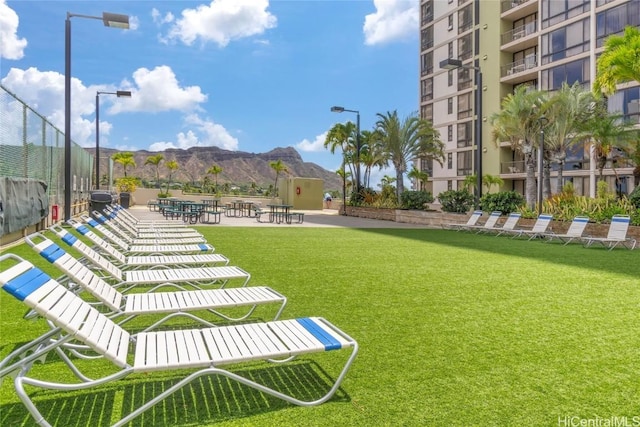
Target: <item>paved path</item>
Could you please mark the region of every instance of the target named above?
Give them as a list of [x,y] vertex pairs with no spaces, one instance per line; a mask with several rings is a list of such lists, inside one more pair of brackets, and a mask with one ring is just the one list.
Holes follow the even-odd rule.
[[[329,227],[362,228],[401,228],[414,229],[425,228],[425,226],[420,224],[398,223],[394,221],[388,221],[346,216],[338,215],[338,211],[327,209],[322,210],[295,210],[304,213],[304,222],[300,224],[294,222],[291,224],[259,223],[255,218],[248,218],[244,217],[240,218],[228,217],[222,215],[220,224],[205,224],[197,223],[198,226],[224,227],[229,226],[254,227]],[[133,206],[129,210],[133,215],[140,219],[165,219],[159,212],[152,212],[145,206]]]

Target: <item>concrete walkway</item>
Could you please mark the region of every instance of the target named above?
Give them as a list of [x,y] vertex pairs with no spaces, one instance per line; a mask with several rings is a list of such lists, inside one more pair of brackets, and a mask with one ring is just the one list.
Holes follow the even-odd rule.
[[[199,222],[195,225],[199,226],[222,227],[232,226],[249,227],[316,227],[371,228],[396,228],[419,229],[425,228],[425,226],[418,224],[400,223],[393,221],[387,221],[339,215],[337,210],[326,209],[322,210],[295,210],[298,212],[304,212],[304,222],[300,224],[293,222],[292,224],[258,223],[255,218],[242,217],[238,218],[222,216],[220,224],[202,224]],[[164,220],[164,217],[158,212],[152,212],[145,206],[134,206],[128,209],[133,215],[142,220]],[[180,219],[175,222],[183,223]]]

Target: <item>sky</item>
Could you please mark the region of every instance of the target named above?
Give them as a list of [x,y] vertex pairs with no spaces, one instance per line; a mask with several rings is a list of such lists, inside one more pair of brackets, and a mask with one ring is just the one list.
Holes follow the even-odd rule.
[[[356,120],[355,112],[332,113],[329,108],[335,105],[360,112],[361,130],[373,130],[378,114],[396,110],[402,118],[418,110],[418,0],[316,0],[110,1],[0,0],[0,83],[60,128],[64,129],[64,38],[66,14],[101,17],[103,11],[128,15],[131,29],[108,28],[100,20],[71,16],[72,140],[84,147],[95,147],[96,92],[132,91],[131,99],[100,94],[100,146],[114,149],[162,151],[167,148],[214,146],[229,150],[262,153],[277,147],[294,147],[306,162],[312,162],[334,172],[341,166],[341,153],[331,154],[323,145],[327,131],[337,123]],[[395,176],[392,170],[378,172],[371,180],[375,182],[385,174]]]

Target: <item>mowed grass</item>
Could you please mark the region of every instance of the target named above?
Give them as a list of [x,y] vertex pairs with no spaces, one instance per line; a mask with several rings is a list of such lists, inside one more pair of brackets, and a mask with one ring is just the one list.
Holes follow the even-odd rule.
[[[137,421],[135,425],[217,426],[336,425],[404,426],[437,425],[556,425],[564,418],[640,417],[640,251],[606,250],[438,230],[303,228],[283,227],[198,227],[217,251],[252,274],[251,284],[272,286],[290,299],[282,317],[323,316],[359,341],[360,352],[335,400],[313,408],[296,407],[220,379],[200,381]],[[183,371],[170,373],[135,376],[116,386],[70,394],[50,390],[34,395],[48,413],[72,414],[55,419],[61,425],[106,425],[134,405],[141,391],[147,396],[182,377]],[[301,360],[292,370],[260,364],[252,370],[237,366],[244,374],[267,377],[275,386],[310,396],[321,392],[324,375],[335,376],[342,364],[339,352],[324,358],[315,355]],[[45,329],[42,321],[23,321],[24,307],[3,292],[1,296],[1,356]],[[5,380],[0,390],[0,425],[33,425],[17,397],[10,380]],[[60,363],[49,363],[40,368],[55,377],[64,372]],[[28,248],[20,246],[11,250],[44,265]]]

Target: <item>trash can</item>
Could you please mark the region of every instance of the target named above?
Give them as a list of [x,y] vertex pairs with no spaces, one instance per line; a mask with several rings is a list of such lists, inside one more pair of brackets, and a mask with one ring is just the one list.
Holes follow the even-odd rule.
[[128,209],[130,207],[131,193],[127,192],[121,192],[120,195],[119,199],[120,201],[120,205],[124,208]]
[[90,198],[90,204],[91,214],[94,210],[101,213],[105,213],[105,207],[111,204],[113,199],[111,194],[107,192],[101,192],[97,191],[91,193]]

